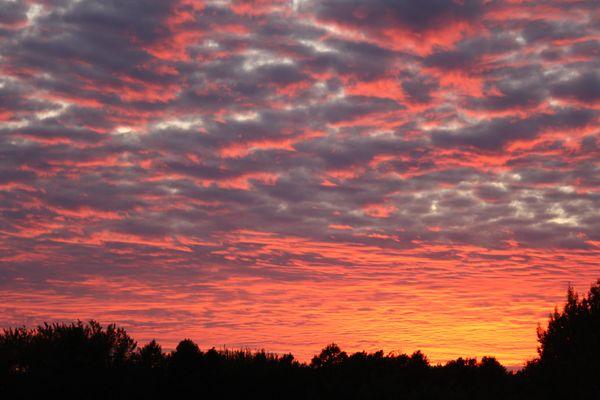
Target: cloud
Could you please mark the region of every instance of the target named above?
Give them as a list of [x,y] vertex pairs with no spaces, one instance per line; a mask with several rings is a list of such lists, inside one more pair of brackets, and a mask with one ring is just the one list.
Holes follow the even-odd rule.
[[[361,346],[422,349],[437,360],[474,354],[487,346],[505,362],[517,364],[535,353],[535,325],[561,297],[566,281],[585,286],[598,276],[599,243],[598,28],[588,2],[564,3],[449,1],[305,1],[295,6],[286,1],[236,2],[149,1],[107,2],[57,0],[3,2],[0,11],[0,285],[4,298],[0,326],[37,323],[45,319],[96,318],[124,323],[142,338],[153,333],[170,345],[182,335],[202,339],[201,345],[249,345],[299,353],[304,359],[333,338],[355,351]],[[506,329],[506,337],[481,333],[466,338],[463,330],[484,323],[491,332]]]
[[471,125],[459,130],[450,129],[432,131],[433,142],[443,146],[468,146],[488,150],[500,150],[513,141],[520,140],[532,140],[536,138],[546,130],[568,130],[585,127],[598,117],[594,111],[582,109],[559,109],[553,114],[537,114],[532,117],[520,119],[508,117],[496,118]]
[[326,19],[368,30],[374,27],[392,29],[402,25],[415,30],[424,30],[434,28],[444,23],[462,21],[471,21],[481,15],[483,3],[477,0],[457,1],[427,0],[417,3],[409,1],[394,1],[380,0],[367,2],[340,0],[327,0],[315,2],[317,15]]

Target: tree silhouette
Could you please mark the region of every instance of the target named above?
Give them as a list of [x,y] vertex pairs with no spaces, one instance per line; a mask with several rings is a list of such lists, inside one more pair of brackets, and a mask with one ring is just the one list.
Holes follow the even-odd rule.
[[183,371],[191,371],[196,366],[197,366],[201,359],[202,353],[196,343],[189,339],[185,339],[180,342],[171,356],[171,365],[176,368]]
[[323,348],[318,356],[313,357],[311,362],[311,366],[315,368],[328,367],[341,364],[345,361],[348,357],[347,353],[341,350],[337,344],[333,343]]
[[43,324],[32,330],[21,328],[5,330],[0,337],[0,364],[5,375],[1,378],[5,389],[23,382],[20,394],[27,398],[41,394],[45,391],[57,391],[74,396],[83,386],[95,391],[91,398],[112,394],[122,385],[125,372],[135,356],[136,343],[123,328],[119,328],[112,324],[104,328],[97,322],[92,320],[85,324],[80,321],[68,324]]
[[166,360],[165,355],[162,350],[162,347],[154,340],[151,341],[139,350],[139,364],[143,367],[147,369],[161,369],[164,367]]
[[555,308],[554,312],[550,315],[547,329],[538,328],[539,354],[539,360],[529,365],[532,374],[537,375],[549,391],[573,398],[600,398],[600,279],[589,290],[587,295],[581,298],[570,286],[567,293],[567,300],[561,312]]
[[180,388],[191,395],[196,393],[197,389],[193,386],[206,376],[203,370],[204,366],[202,362],[204,357],[197,344],[190,339],[185,339],[180,341],[175,350],[170,356],[168,366],[169,378],[169,386],[174,386]]
[[419,350],[416,350],[411,356],[408,361],[408,365],[414,368],[421,368],[421,369],[429,367],[429,362],[426,356]]

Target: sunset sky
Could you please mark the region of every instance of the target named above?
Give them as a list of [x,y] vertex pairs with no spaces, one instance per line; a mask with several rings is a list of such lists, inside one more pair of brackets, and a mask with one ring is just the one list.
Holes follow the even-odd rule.
[[93,318],[122,325],[142,344],[155,337],[167,350],[188,336],[203,348],[227,346],[293,353],[303,362],[333,340],[346,351],[425,352],[434,363],[462,356],[495,355],[504,365],[519,366],[536,355],[536,328],[563,299],[569,282],[583,292],[600,276],[600,7],[598,1],[356,0],[255,1],[135,0],[5,0],[0,2],[0,327]]

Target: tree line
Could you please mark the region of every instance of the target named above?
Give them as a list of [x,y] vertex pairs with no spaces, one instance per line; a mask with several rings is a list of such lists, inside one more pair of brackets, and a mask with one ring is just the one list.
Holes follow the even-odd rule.
[[530,362],[520,371],[510,372],[493,357],[473,358],[459,358],[443,364],[432,365],[420,350],[410,354],[386,354],[382,351],[347,353],[334,344],[328,345],[308,363],[300,363],[290,354],[279,355],[261,351],[201,349],[190,339],[183,339],[173,351],[165,352],[155,340],[140,347],[125,330],[113,324],[103,328],[97,321],[44,324],[33,329],[24,327],[5,329],[0,335],[0,398],[27,399],[58,395],[62,398],[96,399],[129,398],[137,399],[168,398],[220,399],[227,398],[306,399],[600,399],[600,278],[582,298],[569,287],[565,306],[551,313],[546,329],[538,328],[538,357]]

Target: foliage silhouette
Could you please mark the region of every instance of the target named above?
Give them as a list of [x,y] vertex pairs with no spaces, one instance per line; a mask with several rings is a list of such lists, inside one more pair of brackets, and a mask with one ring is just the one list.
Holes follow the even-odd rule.
[[329,367],[340,364],[346,361],[348,357],[346,352],[342,351],[335,343],[333,343],[323,348],[319,356],[312,357],[311,366],[314,368],[320,368]]
[[581,297],[569,286],[566,302],[562,310],[555,309],[551,315],[546,330],[539,327],[537,332],[539,344],[538,352],[539,358],[528,364],[524,371],[533,380],[538,383],[537,392],[543,392],[549,395],[567,398],[595,398],[600,399],[600,279],[591,288],[586,296]]
[[431,365],[423,353],[385,355],[383,351],[346,353],[333,343],[325,347],[308,365],[295,360],[292,354],[278,355],[262,351],[201,349],[190,339],[183,339],[174,351],[165,353],[157,342],[153,340],[141,347],[121,328],[111,325],[104,328],[95,321],[64,324],[45,324],[31,330],[24,327],[7,329],[0,334],[0,398],[30,399],[48,395],[82,399],[143,398],[182,398],[341,399],[600,399],[600,279],[582,299],[569,287],[564,308],[551,314],[546,329],[538,328],[539,356],[518,373],[510,373],[493,357],[484,357],[479,361],[472,358],[459,358],[442,365]]

